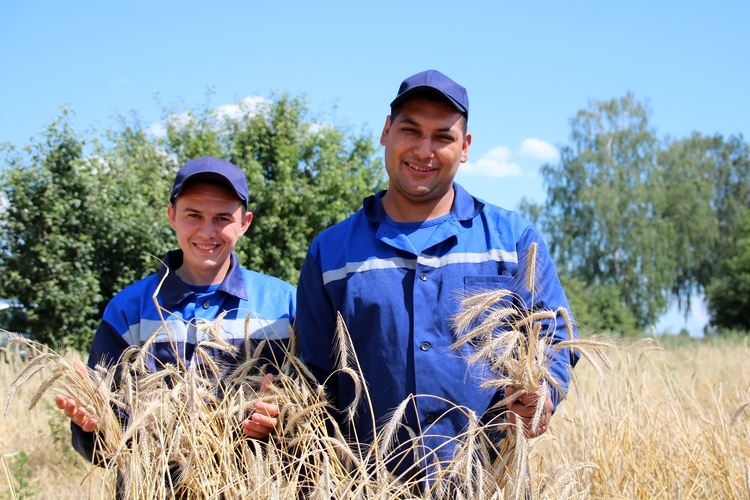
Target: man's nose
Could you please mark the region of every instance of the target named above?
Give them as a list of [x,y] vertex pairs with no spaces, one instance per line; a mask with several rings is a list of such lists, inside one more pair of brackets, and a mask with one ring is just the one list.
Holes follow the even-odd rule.
[[214,226],[213,221],[206,219],[201,225],[199,229],[199,234],[206,236],[212,236],[216,234],[216,231]]
[[432,140],[428,137],[422,137],[415,146],[413,151],[416,156],[422,161],[431,159],[434,154]]

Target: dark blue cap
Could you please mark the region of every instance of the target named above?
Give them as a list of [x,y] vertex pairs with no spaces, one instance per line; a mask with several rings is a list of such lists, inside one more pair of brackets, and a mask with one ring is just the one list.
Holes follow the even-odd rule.
[[399,89],[397,97],[391,103],[391,107],[395,106],[412,94],[421,90],[433,89],[443,95],[460,111],[468,118],[469,104],[467,92],[465,88],[458,84],[448,77],[436,70],[428,70],[416,74],[403,81]]
[[190,183],[202,181],[219,184],[234,192],[246,208],[248,203],[248,189],[244,172],[237,166],[227,161],[212,157],[204,157],[190,160],[181,167],[176,176],[169,201],[173,203]]

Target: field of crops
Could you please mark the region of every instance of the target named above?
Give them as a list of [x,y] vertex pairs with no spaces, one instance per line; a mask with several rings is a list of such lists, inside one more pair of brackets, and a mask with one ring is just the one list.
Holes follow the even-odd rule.
[[[575,371],[577,383],[554,417],[550,430],[542,437],[531,442],[529,484],[534,498],[712,499],[750,498],[750,349],[744,340],[691,340],[681,337],[633,342],[612,341],[614,345],[606,351],[614,367],[602,377],[583,359]],[[71,448],[67,419],[54,407],[53,392],[48,391],[32,411],[26,408],[32,395],[43,379],[37,374],[20,389],[4,417],[0,418],[0,496],[7,498],[112,498],[114,474],[85,463]],[[19,359],[0,364],[0,386],[3,408],[9,387],[24,365]]]

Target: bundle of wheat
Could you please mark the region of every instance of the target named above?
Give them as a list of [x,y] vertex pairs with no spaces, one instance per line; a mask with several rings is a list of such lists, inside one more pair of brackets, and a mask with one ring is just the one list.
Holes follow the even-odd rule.
[[[534,242],[518,267],[524,270],[523,285],[531,297],[529,304],[525,304],[519,295],[507,289],[491,290],[475,293],[463,299],[459,313],[452,319],[458,337],[452,347],[458,351],[467,344],[472,347],[467,360],[469,364],[482,363],[490,368],[491,376],[482,382],[482,387],[499,390],[510,386],[518,389],[497,403],[489,410],[501,412],[511,403],[527,392],[538,392],[540,401],[546,400],[551,388],[565,394],[565,390],[550,370],[550,357],[556,351],[564,349],[574,350],[591,363],[600,375],[612,366],[604,350],[612,344],[592,338],[575,338],[573,322],[565,306],[554,310],[536,310],[534,306],[537,289],[540,285],[536,270],[537,246]],[[520,498],[532,489],[532,478],[528,475],[531,444],[513,425],[506,424],[506,431],[498,447],[502,452],[491,467],[499,472],[494,476],[501,486],[511,490],[513,498]],[[558,471],[554,489],[560,494],[574,487],[573,470],[591,465],[579,464],[570,469]],[[557,328],[556,321],[563,321],[567,340],[555,339],[554,332]],[[530,426],[534,430],[539,424],[544,405],[538,405]],[[575,384],[575,377],[571,370],[571,379]],[[549,488],[543,496],[550,494]]]
[[[405,409],[423,395],[406,399],[368,443],[348,442],[329,414],[329,404],[324,387],[314,383],[305,366],[293,356],[294,346],[271,367],[277,374],[269,392],[259,390],[265,369],[255,351],[244,353],[242,364],[228,366],[217,361],[216,351],[236,355],[236,348],[219,338],[221,318],[205,326],[208,340],[198,344],[190,366],[167,365],[155,372],[148,368],[148,343],[128,351],[115,368],[98,367],[83,378],[69,360],[30,341],[18,338],[37,353],[9,388],[6,413],[18,388],[41,370],[52,370],[37,390],[30,407],[51,387],[84,404],[99,423],[96,447],[102,465],[117,468],[121,495],[126,498],[290,498],[361,499],[450,498],[485,499],[524,498],[531,493],[537,498],[567,498],[582,494],[576,490],[575,471],[589,463],[563,468],[541,479],[530,477],[528,459],[533,444],[505,420],[482,426],[477,415],[462,407],[469,424],[464,434],[455,437],[457,451],[451,461],[439,461],[433,451],[425,454],[419,434],[414,433],[411,442],[393,446]],[[455,321],[457,336],[454,347],[474,346],[468,363],[486,363],[494,375],[482,384],[493,389],[510,385],[527,391],[561,389],[547,367],[548,354],[556,349],[576,349],[598,369],[609,362],[602,350],[606,343],[589,339],[573,339],[573,325],[565,310],[539,311],[514,307],[508,290],[493,290],[466,298]],[[356,406],[367,403],[369,397],[346,326],[340,319],[337,335],[338,369],[350,376],[358,390],[358,399],[343,412],[348,420],[354,420]],[[280,407],[278,431],[267,441],[250,440],[241,433],[241,422],[249,416],[257,400],[271,401]],[[391,465],[398,453],[403,454],[405,450],[430,465],[427,476],[393,474]],[[560,315],[566,323],[569,339],[555,343],[543,328]],[[535,293],[533,263],[526,275],[528,290]],[[512,401],[520,391],[498,403],[498,409]]]

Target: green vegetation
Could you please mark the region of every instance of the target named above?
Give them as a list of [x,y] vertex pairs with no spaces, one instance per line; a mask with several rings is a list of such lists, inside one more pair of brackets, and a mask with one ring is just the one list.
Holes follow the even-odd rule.
[[[666,310],[670,297],[676,297],[683,308],[689,308],[691,294],[707,291],[714,324],[721,327],[742,326],[737,312],[748,309],[748,239],[739,236],[744,207],[750,206],[750,146],[739,137],[703,136],[696,133],[685,139],[659,139],[649,123],[650,109],[629,94],[619,99],[592,102],[571,120],[571,144],[562,147],[560,163],[543,165],[542,171],[548,190],[544,207],[525,202],[522,211],[541,226],[561,272],[581,281],[583,296],[572,300],[579,303],[576,314],[598,330],[596,314],[614,314],[615,324],[604,323],[604,330],[629,331],[631,318],[639,331],[653,324]],[[630,319],[622,315],[622,306],[630,312]]]
[[284,95],[252,106],[240,103],[238,114],[231,116],[208,110],[170,110],[164,112],[165,136],[153,136],[135,119],[120,118],[118,128],[79,134],[73,129],[70,112],[66,109],[31,145],[21,149],[6,144],[0,186],[7,205],[0,213],[0,297],[13,297],[29,310],[28,327],[36,339],[47,344],[87,350],[104,308],[113,295],[130,283],[157,270],[160,256],[177,245],[164,213],[172,180],[179,166],[190,158],[211,154],[231,161],[246,171],[251,197],[249,207],[256,217],[246,237],[239,242],[236,251],[245,266],[295,283],[307,248],[314,235],[360,208],[362,198],[385,185],[382,160],[375,157],[375,143],[367,134],[353,134],[344,126],[329,125],[311,114],[303,100]]
[[[246,171],[251,194],[250,209],[256,216],[246,236],[236,250],[245,266],[295,283],[308,245],[314,236],[359,208],[362,198],[385,185],[384,170],[373,137],[312,114],[303,99],[280,95],[269,101],[240,101],[235,114],[206,109],[165,109],[162,135],[151,134],[136,117],[119,117],[116,127],[80,133],[73,128],[71,112],[66,109],[30,144],[22,148],[7,144],[2,146],[0,236],[0,297],[15,299],[28,313],[26,329],[49,346],[87,349],[104,308],[111,297],[128,284],[158,269],[158,258],[177,245],[164,213],[172,178],[179,165],[191,158],[209,154],[231,160]],[[712,324],[718,333],[733,329],[748,332],[750,283],[750,147],[741,137],[706,136],[696,133],[684,139],[659,138],[649,122],[651,110],[629,94],[619,99],[592,102],[571,120],[570,144],[562,146],[560,162],[542,166],[548,194],[543,206],[525,202],[521,210],[545,231],[581,331],[639,334],[655,323],[673,296],[687,310],[692,295],[706,294]]]
[[14,494],[11,498],[18,499],[35,498],[38,488],[33,487],[30,482],[33,471],[29,464],[29,456],[25,451],[20,451],[13,456],[9,466],[12,477],[14,481]]
[[720,328],[740,329],[750,333],[750,209],[745,208],[726,241],[725,250],[725,258],[718,264],[718,270],[712,277],[706,291],[712,315],[712,323]]
[[588,285],[580,279],[567,275],[561,275],[560,278],[580,333],[584,335],[596,333],[615,333],[625,336],[635,336],[640,331],[636,326],[636,321],[629,309],[622,304],[617,288],[611,284],[595,283]]

